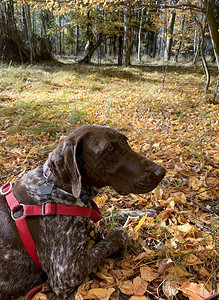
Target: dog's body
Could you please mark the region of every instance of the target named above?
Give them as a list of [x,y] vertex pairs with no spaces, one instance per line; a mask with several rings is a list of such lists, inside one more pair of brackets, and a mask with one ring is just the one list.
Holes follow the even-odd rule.
[[[89,206],[89,201],[83,201],[82,196],[86,194],[92,194],[93,188],[100,188],[108,185],[114,187],[118,193],[146,193],[155,188],[165,175],[165,169],[131,150],[127,143],[125,136],[110,128],[99,126],[81,126],[64,140],[50,155],[45,165],[39,167],[28,173],[20,180],[13,184],[13,193],[19,202],[25,205],[40,204],[48,200],[61,204],[81,206]],[[90,219],[84,217],[62,216],[43,216],[27,218],[30,231],[36,246],[38,256],[44,272],[38,268],[26,252],[18,234],[15,223],[10,214],[10,210],[4,196],[0,196],[0,300],[7,300],[25,293],[33,287],[43,282],[48,277],[53,292],[62,299],[68,297],[74,290],[92,271],[98,263],[118,250],[125,247],[127,240],[127,234],[125,230],[121,229],[112,230],[106,238],[102,240],[89,250],[86,250],[86,241]],[[40,187],[45,184],[48,180],[56,183],[49,195],[40,194]],[[19,211],[14,215],[19,217]],[[44,178],[46,173],[48,179]]]

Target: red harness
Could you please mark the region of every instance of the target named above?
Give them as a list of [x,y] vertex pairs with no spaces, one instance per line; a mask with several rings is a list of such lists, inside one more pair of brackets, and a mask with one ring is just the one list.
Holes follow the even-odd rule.
[[[91,202],[92,208],[76,206],[72,206],[59,204],[49,201],[47,201],[40,205],[26,205],[19,203],[13,194],[12,189],[12,184],[9,182],[4,185],[0,188],[0,193],[5,196],[8,206],[10,207],[12,219],[15,221],[17,228],[19,234],[22,242],[27,252],[32,259],[39,268],[43,270],[38,257],[36,247],[29,230],[27,221],[25,217],[34,216],[44,216],[59,215],[80,216],[90,218],[92,221],[97,222],[102,218],[102,216],[96,204],[92,200]],[[23,209],[23,214],[21,217],[15,218],[14,213],[19,209]]]

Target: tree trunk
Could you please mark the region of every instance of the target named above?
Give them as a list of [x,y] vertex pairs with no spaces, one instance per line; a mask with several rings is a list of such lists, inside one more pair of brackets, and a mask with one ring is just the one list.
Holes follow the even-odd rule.
[[87,21],[88,19],[87,25],[87,29],[86,33],[87,43],[85,49],[87,52],[84,58],[78,62],[83,63],[90,64],[91,62],[91,58],[94,52],[99,45],[98,43],[97,47],[94,47],[94,38],[92,30],[92,24],[90,18],[90,11],[88,11],[87,16]]
[[0,32],[0,53],[1,59],[8,61],[12,60],[13,61],[19,61],[22,63],[28,60],[29,58],[29,54],[23,46],[23,42],[19,33],[17,29],[16,24],[14,13],[14,5],[13,1],[1,1],[0,4],[0,17],[1,21]]
[[216,60],[217,61],[218,71],[219,69],[219,35],[218,28],[214,15],[212,7],[210,1],[204,0],[203,1],[203,5],[207,12],[206,13],[207,21],[211,38],[212,43]]
[[62,55],[62,32],[61,27],[62,29],[62,23],[61,16],[59,16],[59,54]]
[[52,48],[52,47],[50,39],[48,33],[51,27],[51,22],[53,17],[52,13],[46,12],[41,12],[40,16],[42,23],[42,36],[44,36],[45,37],[41,40],[44,41],[40,44],[43,46],[43,49],[40,49],[40,52],[43,53],[43,58],[46,60],[50,60],[52,55],[51,56]]
[[[214,15],[212,7],[210,1],[204,0],[203,0],[203,4],[205,8],[207,11],[206,15],[207,21],[212,43],[215,56],[217,64],[218,70],[219,72],[219,35],[218,28]],[[214,97],[214,100],[219,100],[219,79],[218,79]]]
[[142,8],[141,11],[140,20],[138,34],[138,51],[137,58],[140,62],[141,60],[141,36],[142,26],[143,14],[144,8]]
[[200,37],[198,28],[197,24],[195,24],[195,28],[194,43],[194,47],[193,45],[194,51],[194,55],[193,64],[196,65],[196,63],[197,63],[200,51]]
[[79,25],[76,25],[75,30],[75,40],[74,55],[77,56],[78,56],[79,48]]
[[111,58],[113,51],[113,40],[111,36],[109,39],[109,55]]
[[123,39],[122,35],[119,35],[118,42],[118,65],[122,66],[123,49]]
[[204,71],[205,71],[206,77],[205,93],[207,93],[210,82],[210,74],[209,70],[205,56],[204,49],[204,32],[202,28],[201,29],[201,39],[200,48],[200,52],[202,59],[202,63]]
[[108,51],[107,46],[107,39],[106,35],[104,35],[103,40],[104,40],[103,45],[104,43],[104,58],[106,54],[107,56]]
[[116,43],[117,37],[115,34],[113,37],[113,57],[116,58]]
[[176,13],[175,10],[172,10],[170,14],[169,24],[168,25],[167,40],[165,49],[164,54],[164,59],[165,61],[169,61],[171,57],[172,46],[173,40],[173,32],[175,20]]
[[[10,0],[8,1],[0,1],[0,18],[1,22],[0,31],[0,56],[3,60],[10,61],[14,61],[23,63],[26,62],[32,62],[42,60],[48,60],[52,59],[52,56],[49,47],[46,46],[47,39],[42,38],[36,35],[32,30],[31,17],[29,6],[26,1],[22,7],[22,11],[14,10],[14,5],[15,1]],[[16,26],[17,20],[16,22],[15,16],[21,17],[22,23],[21,30]]]
[[215,104],[219,104],[219,76],[218,78],[216,88],[215,95],[214,93],[213,103]]
[[197,63],[200,51],[201,39],[199,35],[198,35],[197,39],[198,39],[196,43],[196,50],[193,61],[193,64],[196,65],[196,63]]
[[178,58],[181,48],[184,36],[184,29],[185,19],[185,15],[184,15],[181,25],[181,31],[182,33],[180,39],[179,46],[177,50],[176,56],[175,58],[176,62],[178,62]]
[[30,60],[31,64],[33,64],[35,60],[36,56],[35,55],[34,42],[33,40],[31,20],[30,12],[28,3],[25,1],[24,9],[25,13],[26,22],[27,30],[27,35],[29,44],[30,52]]
[[205,93],[207,93],[210,82],[210,74],[209,70],[205,56],[204,49],[204,33],[206,22],[206,14],[204,17],[205,21],[204,19],[203,26],[201,22],[193,12],[191,8],[190,7],[190,11],[193,18],[196,23],[199,27],[200,31],[200,53],[201,55],[203,68],[206,75],[206,82],[205,89]]
[[100,33],[95,44],[93,41],[93,40],[89,43],[87,49],[87,53],[84,58],[79,61],[79,63],[91,64],[89,63],[91,63],[91,59],[95,50],[99,47],[102,41],[102,33]]
[[131,47],[131,8],[130,6],[126,6],[124,9],[124,30],[123,45],[123,49],[122,66],[125,67],[126,67],[130,65]]

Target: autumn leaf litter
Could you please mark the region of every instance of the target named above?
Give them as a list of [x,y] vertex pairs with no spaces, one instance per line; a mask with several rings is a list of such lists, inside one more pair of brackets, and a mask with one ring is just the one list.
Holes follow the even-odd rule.
[[[164,92],[161,91],[163,74],[156,67],[120,69],[116,67],[56,66],[8,67],[4,65],[1,69],[1,98],[0,117],[1,121],[0,142],[1,160],[0,158],[1,184],[10,178],[16,180],[29,170],[44,162],[49,152],[72,130],[81,124],[99,124],[113,127],[127,135],[132,148],[164,166],[168,172],[161,184],[152,192],[146,195],[137,195],[119,196],[111,189],[107,188],[102,191],[96,200],[105,215],[113,214],[121,210],[145,210],[156,207],[156,213],[153,217],[131,218],[126,225],[129,235],[129,246],[123,257],[106,259],[85,281],[75,293],[75,299],[129,299],[133,300],[164,299],[201,299],[211,294],[213,289],[219,289],[218,256],[218,186],[219,161],[218,144],[218,107],[209,103],[203,92],[204,76],[198,72],[194,74],[177,68],[167,74]],[[35,299],[47,299],[45,294],[36,294]],[[113,222],[106,228],[105,233],[117,224]],[[199,206],[191,201],[197,202]]]

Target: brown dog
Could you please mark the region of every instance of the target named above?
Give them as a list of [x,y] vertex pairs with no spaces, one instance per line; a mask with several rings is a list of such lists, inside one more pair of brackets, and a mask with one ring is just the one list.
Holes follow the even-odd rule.
[[[124,135],[111,128],[99,126],[81,126],[67,137],[50,155],[45,165],[39,167],[28,173],[20,180],[14,183],[12,191],[17,200],[24,205],[30,205],[41,204],[49,200],[56,204],[72,205],[83,207],[89,207],[91,198],[95,193],[94,189],[106,186],[111,186],[119,193],[146,193],[154,189],[164,177],[165,169],[148,159],[136,153],[130,148]],[[4,196],[1,196],[0,203],[0,300],[7,300],[25,293],[33,287],[43,282],[48,277],[52,289],[59,298],[67,298],[75,289],[92,271],[102,260],[118,250],[125,247],[127,240],[127,234],[125,230],[121,229],[112,230],[107,237],[99,242],[91,250],[86,250],[86,241],[90,219],[86,217],[76,216],[65,216],[53,214],[42,216],[26,217],[31,234],[37,249],[37,254],[43,271],[34,263],[27,253],[20,239],[14,220],[22,216],[21,208],[15,211],[12,220],[10,210]],[[83,195],[88,195],[85,202]]]

